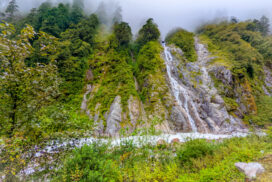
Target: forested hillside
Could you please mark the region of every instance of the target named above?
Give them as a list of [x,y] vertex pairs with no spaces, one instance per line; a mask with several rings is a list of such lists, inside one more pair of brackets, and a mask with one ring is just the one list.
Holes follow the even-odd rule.
[[11,0],[4,12],[0,13],[0,181],[185,181],[243,181],[246,176],[235,168],[235,162],[243,162],[260,161],[268,171],[258,179],[268,181],[272,178],[271,168],[272,114],[272,41],[269,20],[266,16],[256,19],[241,21],[233,17],[229,20],[225,20],[200,26],[196,32],[190,32],[182,28],[172,29],[164,39],[156,22],[151,18],[147,19],[134,36],[129,23],[123,21],[120,7],[109,13],[102,2],[93,13],[86,13],[83,0],[74,0],[71,4],[46,2],[26,13],[20,12],[16,0]]

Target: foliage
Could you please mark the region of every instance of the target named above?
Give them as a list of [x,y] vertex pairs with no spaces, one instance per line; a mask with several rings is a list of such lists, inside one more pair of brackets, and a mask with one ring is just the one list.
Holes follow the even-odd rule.
[[108,151],[107,145],[102,145],[95,143],[88,146],[86,145],[79,149],[75,150],[72,157],[66,160],[63,167],[61,171],[61,175],[57,177],[55,181],[60,181],[58,180],[67,181],[120,181],[121,175],[120,177],[120,172],[116,163],[109,158],[110,155],[106,152]]
[[[85,26],[84,30],[87,31],[92,31],[92,29],[86,29],[86,27],[90,25],[91,21],[87,21],[90,20],[84,16],[82,4],[80,1],[76,1],[71,8],[69,4],[65,5],[61,3],[56,7],[55,7],[49,2],[42,3],[38,9],[32,9],[31,12],[20,22],[23,22],[22,25],[27,24],[25,23],[32,25],[35,29],[37,31],[41,30],[49,34],[59,38],[61,33],[68,29],[70,26],[79,24],[81,20],[84,27]],[[88,36],[89,33],[88,33],[84,36]]]
[[13,21],[16,13],[20,10],[17,9],[19,8],[17,4],[16,0],[11,0],[8,5],[5,11],[7,17],[7,21]]
[[167,35],[166,40],[167,42],[171,44],[175,44],[177,46],[183,51],[185,56],[189,61],[193,62],[197,60],[197,55],[195,49],[195,47],[194,34],[183,29],[178,29],[171,32],[171,33]]
[[254,20],[253,23],[255,23],[256,29],[257,30],[264,36],[268,35],[269,31],[270,33],[269,26],[270,28],[269,20],[266,16],[262,16],[260,19],[261,20]]
[[[104,180],[109,181],[106,177],[111,177],[113,181],[190,181],[194,182],[201,181],[240,181],[244,180],[245,176],[237,170],[234,164],[237,162],[246,162],[255,161],[259,159],[263,156],[271,152],[271,139],[267,136],[263,137],[253,136],[249,136],[245,138],[234,138],[221,141],[190,140],[186,143],[173,145],[167,144],[165,148],[144,143],[137,147],[133,142],[129,140],[121,142],[120,145],[108,149],[110,144],[92,144],[89,146],[85,146],[80,149],[76,149],[71,156],[67,156],[63,167],[58,172],[55,179],[57,181],[64,177],[67,181],[77,178],[78,182],[88,179],[89,172],[93,176],[98,172],[96,177],[105,175]],[[101,165],[105,167],[104,172],[101,168]],[[98,177],[96,181],[102,181]],[[104,164],[107,160],[108,165]]]
[[21,171],[20,170],[26,166],[27,162],[24,158],[23,154],[27,151],[30,150],[30,145],[28,145],[29,143],[25,137],[20,133],[16,133],[12,138],[8,138],[4,140],[5,146],[2,150],[0,156],[0,171],[3,171],[4,175],[5,175],[6,181],[19,181],[18,177],[16,177],[16,174]]
[[193,140],[186,142],[186,143],[182,148],[178,150],[177,155],[178,158],[181,164],[181,165],[186,166],[190,165],[192,159],[197,159],[203,157],[207,155],[212,155],[214,151],[214,147],[212,144],[208,143],[204,140]]
[[[257,107],[256,109],[255,99],[264,94],[262,89],[264,76],[264,71],[263,69],[264,65],[270,65],[271,59],[268,52],[271,38],[268,36],[262,36],[260,32],[252,28],[252,21],[250,20],[245,22],[234,23],[222,22],[218,24],[213,24],[207,25],[199,29],[202,38],[204,37],[212,54],[215,58],[212,63],[219,63],[219,64],[227,67],[232,73],[233,85],[219,84],[215,79],[216,85],[220,85],[219,89],[223,90],[222,95],[225,97],[229,97],[233,100],[237,100],[237,95],[241,98],[240,102],[247,107],[247,111],[242,114],[257,113]],[[236,106],[232,104],[232,106]]]
[[[115,98],[120,95],[123,112],[122,118],[129,119],[128,98],[141,99],[144,104],[148,119],[149,128],[139,129],[134,134],[158,134],[156,127],[164,121],[166,110],[173,108],[171,104],[164,108],[166,97],[170,96],[166,78],[164,61],[161,57],[162,48],[158,41],[160,37],[160,32],[153,19],[149,19],[139,32],[137,40],[133,43],[131,29],[128,23],[122,22],[121,8],[117,8],[112,18],[115,23],[111,33],[99,23],[109,23],[105,4],[101,3],[97,11],[98,17],[94,14],[88,16],[83,13],[84,4],[82,0],[74,0],[72,5],[59,3],[56,7],[48,2],[44,3],[37,9],[32,9],[30,13],[19,20],[13,18],[17,31],[12,25],[5,23],[0,25],[0,133],[0,175],[5,174],[7,181],[17,181],[17,176],[30,160],[39,163],[35,150],[44,145],[43,141],[56,137],[57,143],[61,143],[61,136],[78,138],[93,132],[94,120],[79,111],[84,85],[91,84],[93,89],[87,97],[90,114],[94,114],[99,106],[99,119],[103,120]],[[110,144],[96,143],[76,149],[61,163],[59,156],[66,154],[66,150],[54,154],[45,159],[46,170],[41,172],[54,181],[206,181],[242,181],[245,177],[235,168],[234,163],[240,161],[244,162],[255,161],[264,155],[271,153],[271,131],[268,129],[268,136],[249,136],[245,138],[236,138],[220,141],[190,140],[186,143],[151,145],[143,142],[136,144],[132,140],[122,141],[117,147]],[[235,94],[247,93],[241,102],[248,107],[255,107],[255,99],[257,100],[258,112],[248,116],[244,119],[259,126],[271,126],[271,97],[262,97],[263,65],[272,66],[272,38],[268,34],[269,21],[265,16],[260,19],[241,22],[235,17],[231,21],[202,26],[199,31],[201,41],[206,43],[213,59],[208,62],[208,66],[219,65],[231,70],[233,86],[225,85],[214,78],[215,86],[221,87],[221,92],[228,110],[232,114],[238,110],[239,104]],[[197,57],[194,45],[194,34],[179,28],[167,36],[166,41],[175,45],[182,49],[188,61],[196,61]],[[16,1],[12,0],[13,5],[9,11],[10,17],[15,17],[17,9]],[[121,127],[125,126],[127,121],[122,121]],[[149,116],[150,111],[156,116]],[[123,128],[121,136],[127,129]],[[34,27],[28,26],[24,28],[27,23]],[[59,165],[55,166],[55,159]]]
[[263,126],[261,127],[267,126],[267,127],[272,125],[272,98],[268,96],[260,96],[257,100],[257,105],[258,111],[257,115],[252,115],[247,118],[248,121],[259,126]]
[[228,97],[224,97],[223,99],[224,99],[225,104],[228,111],[228,112],[232,112],[236,110],[237,110],[238,106],[239,107],[236,101],[232,98]]
[[124,22],[120,22],[122,23],[116,23],[114,26],[113,30],[117,40],[118,40],[119,47],[120,46],[129,46],[127,45],[131,42],[132,38],[132,34],[131,29],[128,23]]
[[[18,38],[18,40],[12,40],[8,39],[8,36],[13,34],[15,30],[13,26],[8,24],[0,24],[2,31],[0,35],[1,49],[0,56],[2,61],[1,68],[2,71],[0,79],[1,96],[0,101],[1,103],[5,103],[5,105],[1,105],[1,113],[0,117],[3,122],[1,122],[1,132],[7,132],[11,134],[16,130],[21,128],[27,125],[31,126],[34,113],[43,107],[53,102],[58,95],[59,94],[58,89],[60,81],[58,77],[56,68],[53,63],[46,65],[40,64],[36,64],[35,67],[28,67],[25,63],[25,59],[32,52],[33,48],[28,40],[34,37],[35,33],[32,27],[28,26],[22,30],[21,34]],[[44,45],[44,50],[52,49],[51,45]],[[43,33],[41,33],[41,37],[46,37],[46,39],[50,39],[50,37]]]
[[[65,80],[61,85],[61,91],[64,97],[63,98],[69,99],[71,95],[77,94],[83,88],[85,75],[88,65],[87,57],[92,53],[94,45],[94,38],[96,34],[99,23],[96,15],[91,15],[90,17],[82,19],[77,25],[72,26],[60,35],[61,39],[60,40],[56,39],[52,42],[56,48],[52,53],[52,51],[47,54],[51,56],[44,56],[40,50],[43,45],[40,40],[34,40],[33,45],[35,49],[33,53],[29,57],[27,61],[28,65],[32,65],[38,62],[48,64],[49,59],[54,59],[58,68],[59,75]],[[47,40],[43,40],[44,43]]]
[[44,137],[48,135],[53,135],[54,133],[69,132],[83,132],[87,131],[91,132],[93,128],[93,123],[88,117],[88,116],[81,114],[78,110],[79,106],[80,108],[81,100],[78,98],[71,101],[65,103],[59,102],[42,109],[37,113],[37,117],[36,122],[40,124],[34,129],[37,131],[41,131],[42,136]]
[[73,3],[70,15],[72,22],[72,23],[76,24],[80,23],[79,22],[84,16],[83,7],[84,9],[84,0],[73,0]]
[[[219,46],[221,50],[225,51],[232,55],[233,59],[237,62],[235,62],[235,67],[237,64],[238,68],[240,65],[244,66],[248,64],[262,64],[263,58],[261,54],[250,44],[254,42],[252,38],[246,38],[249,34],[248,30],[246,28],[248,24],[244,22],[240,22],[242,23],[232,24],[223,23],[216,25],[208,25],[200,29],[199,32],[203,33],[203,34],[208,36],[213,42],[214,44]],[[259,34],[256,32],[251,32],[250,36],[258,37]],[[250,42],[246,41],[250,40]]]
[[138,66],[140,70],[146,72],[147,75],[143,75],[143,77],[144,77],[153,72],[154,74],[154,71],[162,66],[163,62],[160,57],[160,53],[162,50],[162,49],[159,43],[155,42],[148,42],[140,51],[138,55],[137,62]]
[[93,46],[94,42],[94,38],[97,32],[97,30],[99,23],[97,16],[94,13],[87,18],[84,18],[77,24],[73,26],[72,26],[61,35],[63,40],[69,40],[73,42],[78,39],[79,39],[86,42]]
[[158,40],[160,37],[160,32],[157,25],[154,23],[152,18],[151,18],[147,20],[145,25],[139,30],[137,41],[141,46],[151,41],[158,41]]
[[[156,42],[152,41],[143,46],[140,51],[137,58],[137,66],[136,75],[141,91],[141,96],[143,101],[144,101],[149,98],[149,94],[148,94],[150,91],[148,87],[148,86],[152,86],[147,83],[150,77],[150,75],[157,75],[156,73],[161,71],[164,67],[164,61],[161,59],[160,54],[162,50],[162,48],[158,42]],[[161,79],[156,80],[161,82]]]
[[[90,67],[93,73],[94,77],[91,83],[93,84],[97,84],[98,88],[97,92],[94,93],[90,106],[91,111],[94,111],[95,107],[99,102],[101,105],[101,115],[103,115],[110,107],[116,97],[117,96],[121,96],[122,100],[122,105],[124,109],[127,105],[127,102],[130,96],[136,96],[137,94],[135,87],[132,68],[128,63],[129,59],[129,55],[127,50],[117,52],[115,49],[110,49],[107,55],[93,57],[95,58],[90,61]],[[97,55],[104,54],[98,51]]]
[[59,3],[58,7],[54,7],[49,9],[45,9],[45,11],[44,12],[41,8],[41,6],[38,11],[41,12],[39,16],[38,14],[39,19],[38,24],[38,30],[41,30],[54,36],[59,37],[60,33],[67,29],[68,28],[70,23],[69,16],[69,9],[68,5],[60,4]]

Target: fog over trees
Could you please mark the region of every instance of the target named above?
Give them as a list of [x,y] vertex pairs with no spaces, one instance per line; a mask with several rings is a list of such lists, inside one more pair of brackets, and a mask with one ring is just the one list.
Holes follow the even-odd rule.
[[[127,22],[131,25],[133,33],[136,33],[148,18],[152,17],[159,27],[163,37],[172,29],[176,27],[182,27],[191,31],[195,30],[199,24],[216,19],[228,18],[234,16],[240,20],[253,19],[260,19],[262,15],[265,15],[271,19],[271,14],[270,7],[272,7],[272,1],[266,0],[262,0],[258,1],[254,0],[223,0],[219,1],[213,0],[167,0],[169,1],[161,0],[150,0],[146,1],[142,0],[84,0],[85,10],[86,11],[91,14],[99,10],[103,7],[107,13],[107,16],[112,17],[108,19],[103,19],[109,23],[114,15],[120,16],[120,12],[122,12],[123,21]],[[17,0],[21,12],[29,11],[34,7],[38,7],[41,3],[47,0]],[[3,12],[7,6],[9,0],[0,0],[0,11]],[[53,3],[66,2],[72,3],[73,0],[49,0]]]

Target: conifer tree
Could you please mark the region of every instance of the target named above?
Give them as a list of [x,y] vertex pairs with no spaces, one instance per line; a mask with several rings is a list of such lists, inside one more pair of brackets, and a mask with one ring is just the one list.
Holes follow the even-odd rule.
[[151,18],[147,20],[145,25],[140,29],[138,36],[137,42],[141,45],[142,45],[150,41],[156,41],[158,40],[160,36],[160,32],[158,28],[158,25],[154,23],[153,19]]
[[18,9],[19,7],[17,4],[16,0],[11,0],[8,5],[5,11],[7,18],[8,21],[13,21],[17,12],[20,10]]
[[262,16],[259,22],[260,26],[259,24],[259,30],[262,34],[264,36],[268,35],[269,31],[270,23],[269,25],[269,20],[266,16]]

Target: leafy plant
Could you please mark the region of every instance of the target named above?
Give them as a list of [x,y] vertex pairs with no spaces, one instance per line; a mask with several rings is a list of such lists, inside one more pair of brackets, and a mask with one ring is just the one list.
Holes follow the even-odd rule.
[[178,29],[173,31],[167,35],[166,40],[169,44],[173,44],[177,46],[183,51],[185,56],[189,61],[193,62],[197,60],[197,55],[195,49],[195,45],[194,34],[183,29]]
[[181,165],[190,165],[193,159],[195,159],[203,157],[207,155],[211,155],[213,154],[215,149],[213,144],[209,143],[204,140],[191,140],[187,142],[186,141],[185,145],[180,148],[177,153],[177,157]]
[[118,165],[113,161],[109,157],[108,149],[109,149],[107,145],[95,143],[88,146],[86,145],[79,149],[77,149],[73,152],[73,156],[66,160],[63,167],[60,171],[61,176],[56,177],[55,180],[56,181],[63,179],[68,182],[71,181],[81,181],[79,182],[86,181],[103,181],[107,182],[108,181],[112,182],[116,181],[120,181],[121,177],[120,176],[120,172],[118,169]]

